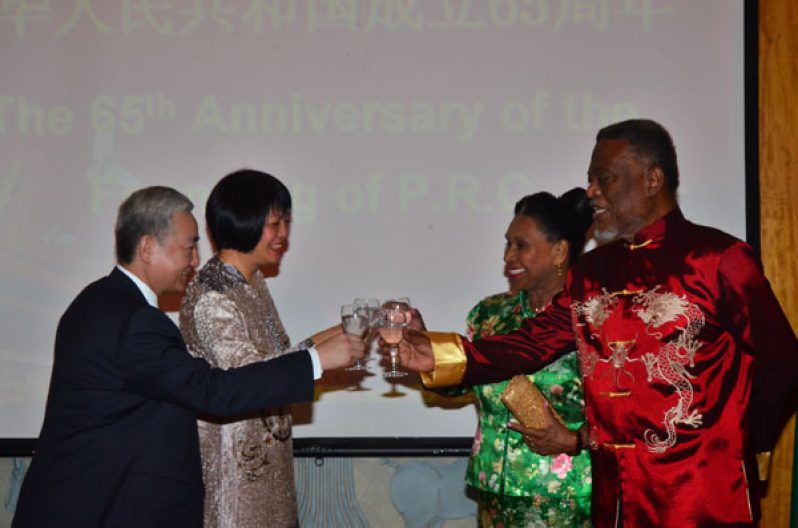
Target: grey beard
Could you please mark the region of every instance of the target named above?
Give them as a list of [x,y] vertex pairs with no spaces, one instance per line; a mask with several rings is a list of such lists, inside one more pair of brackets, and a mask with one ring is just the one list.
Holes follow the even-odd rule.
[[598,229],[594,229],[592,235],[592,236],[596,241],[598,245],[601,245],[612,241],[616,239],[619,234],[617,229],[606,229],[602,230]]

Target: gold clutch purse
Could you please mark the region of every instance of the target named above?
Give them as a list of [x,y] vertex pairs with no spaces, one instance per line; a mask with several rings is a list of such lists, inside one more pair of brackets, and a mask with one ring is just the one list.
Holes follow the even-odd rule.
[[[541,429],[547,426],[544,404],[547,400],[537,387],[524,375],[516,375],[510,381],[500,396],[500,399],[522,426],[531,429]],[[549,406],[556,420],[564,425],[562,420],[553,407]]]

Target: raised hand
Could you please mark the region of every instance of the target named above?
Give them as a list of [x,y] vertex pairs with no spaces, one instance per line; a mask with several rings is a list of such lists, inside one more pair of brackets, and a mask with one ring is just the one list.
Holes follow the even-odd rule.
[[427,372],[433,370],[435,366],[435,362],[430,341],[428,337],[422,332],[409,328],[405,328],[403,334],[403,339],[399,345],[399,358],[401,363],[405,368],[421,372]]
[[352,366],[356,359],[363,357],[365,350],[365,342],[361,337],[353,335],[347,334],[341,331],[329,336],[325,341],[316,344],[316,349],[318,353],[322,369],[325,371],[339,368]]
[[417,308],[411,308],[410,311],[411,316],[407,327],[413,330],[422,331],[427,330],[421,313]]

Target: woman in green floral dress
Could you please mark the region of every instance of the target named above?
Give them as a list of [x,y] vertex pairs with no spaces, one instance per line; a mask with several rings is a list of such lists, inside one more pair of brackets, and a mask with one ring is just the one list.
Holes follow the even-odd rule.
[[[499,399],[507,381],[473,387],[477,402],[479,424],[466,477],[467,483],[478,491],[479,523],[480,527],[577,527],[590,526],[591,477],[589,451],[584,450],[575,455],[540,456],[527,447],[521,434],[506,427],[512,416]],[[582,189],[573,189],[558,199],[546,192],[529,195],[516,204],[515,215],[506,233],[505,271],[510,291],[485,298],[470,311],[467,321],[469,338],[473,340],[490,335],[507,333],[520,327],[525,318],[533,317],[547,306],[555,294],[562,289],[568,265],[583,251],[586,231],[592,222],[592,210]],[[584,423],[583,400],[577,355],[573,352],[529,377],[543,393],[569,429],[578,430]]]

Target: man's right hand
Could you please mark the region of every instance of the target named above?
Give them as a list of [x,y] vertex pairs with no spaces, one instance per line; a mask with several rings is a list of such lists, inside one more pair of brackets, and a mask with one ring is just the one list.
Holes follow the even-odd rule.
[[403,339],[399,345],[399,357],[402,365],[406,368],[421,372],[425,372],[432,371],[435,366],[435,361],[430,340],[424,333],[409,328],[405,328],[403,334]]
[[365,342],[359,337],[341,332],[320,343],[316,344],[316,348],[323,371],[352,366],[356,359],[363,357],[365,350]]
[[423,331],[427,330],[421,312],[416,308],[410,308],[410,320],[406,327],[414,330]]

